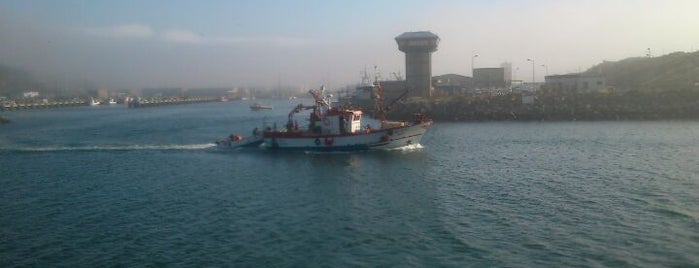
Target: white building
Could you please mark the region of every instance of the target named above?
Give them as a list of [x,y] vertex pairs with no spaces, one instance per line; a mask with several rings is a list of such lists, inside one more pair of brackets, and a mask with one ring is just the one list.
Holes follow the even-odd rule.
[[30,91],[28,92],[24,92],[23,95],[24,98],[34,98],[39,96],[39,92],[34,91]]

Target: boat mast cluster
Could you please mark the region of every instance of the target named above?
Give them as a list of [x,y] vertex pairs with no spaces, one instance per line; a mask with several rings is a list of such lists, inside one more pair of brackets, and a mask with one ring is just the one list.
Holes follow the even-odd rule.
[[310,119],[310,125],[309,129],[313,129],[316,122],[321,120],[326,113],[331,109],[331,95],[325,95],[325,86],[322,86],[318,89],[313,89],[309,90],[309,94],[314,98],[315,105],[310,106],[306,106],[302,104],[299,104],[288,114],[287,129],[297,125],[292,118],[295,114],[305,110],[313,109]]

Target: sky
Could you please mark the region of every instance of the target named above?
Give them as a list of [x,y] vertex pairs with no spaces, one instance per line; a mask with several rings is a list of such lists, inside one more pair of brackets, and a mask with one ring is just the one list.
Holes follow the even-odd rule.
[[358,83],[365,68],[372,74],[375,66],[385,80],[405,72],[405,55],[398,50],[394,38],[404,32],[431,31],[440,37],[439,49],[432,56],[432,75],[452,73],[471,76],[471,67],[498,67],[503,62],[512,62],[515,79],[542,81],[545,74],[563,74],[582,71],[598,63],[645,55],[650,50],[652,55],[657,56],[677,51],[694,51],[699,49],[699,0],[605,0],[550,1],[504,0],[475,1],[363,0],[276,1],[266,0],[241,1],[127,0],[114,1],[100,0],[0,0],[0,64],[23,68],[35,74],[89,81],[106,88],[191,87],[268,87],[285,86],[315,88],[322,84],[333,88]]

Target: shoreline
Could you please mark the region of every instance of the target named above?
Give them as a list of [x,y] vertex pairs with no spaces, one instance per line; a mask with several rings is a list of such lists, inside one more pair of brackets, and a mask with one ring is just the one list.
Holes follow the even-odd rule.
[[[633,91],[622,93],[603,93],[561,94],[541,93],[534,95],[525,95],[518,93],[514,93],[495,96],[451,96],[428,99],[414,99],[399,103],[389,111],[389,118],[400,119],[406,119],[411,118],[413,113],[419,112],[438,122],[469,122],[512,121],[520,122],[543,121],[565,122],[570,121],[647,121],[670,120],[699,120],[699,90],[686,90],[680,91],[646,92]],[[534,99],[534,102],[523,102],[525,98]]]

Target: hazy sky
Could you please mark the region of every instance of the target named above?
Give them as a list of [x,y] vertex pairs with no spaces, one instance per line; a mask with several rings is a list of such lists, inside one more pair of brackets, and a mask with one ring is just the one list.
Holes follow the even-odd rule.
[[699,49],[699,0],[670,0],[536,1],[514,0],[460,1],[373,0],[265,1],[227,1],[121,0],[117,1],[53,0],[0,0],[0,63],[25,68],[37,73],[89,80],[105,87],[148,87],[171,86],[197,87],[218,86],[267,86],[286,85],[315,87],[321,84],[336,87],[359,82],[361,70],[377,65],[384,77],[390,77],[392,72],[405,73],[404,54],[398,51],[394,38],[403,32],[429,30],[442,38],[438,50],[433,55],[433,74],[457,73],[470,76],[472,54],[476,54],[475,67],[496,67],[503,61],[512,61],[517,79],[532,80],[532,65],[526,58],[535,58],[537,79],[541,81],[546,71],[542,64],[547,65],[549,74],[560,74],[584,70],[604,60],[619,60],[627,57],[644,55],[649,47],[654,55]]

